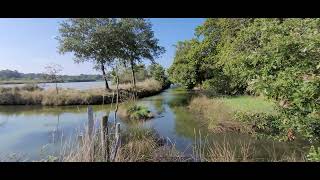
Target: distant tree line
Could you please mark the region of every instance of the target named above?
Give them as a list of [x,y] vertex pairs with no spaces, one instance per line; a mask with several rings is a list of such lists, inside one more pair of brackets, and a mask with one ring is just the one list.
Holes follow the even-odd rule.
[[[2,81],[19,80],[24,81],[22,80],[35,81],[45,81],[46,79],[47,74],[43,73],[21,73],[16,70],[11,70],[5,69],[7,70],[0,70],[0,80]],[[72,82],[91,81],[99,81],[103,80],[103,79],[102,75],[95,75],[82,74],[78,75],[61,75],[60,78],[61,79],[60,82]]]

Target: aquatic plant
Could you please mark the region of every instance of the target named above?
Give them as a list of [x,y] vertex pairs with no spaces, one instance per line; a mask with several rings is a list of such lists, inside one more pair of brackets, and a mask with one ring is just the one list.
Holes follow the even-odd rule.
[[129,118],[134,120],[147,119],[153,117],[152,113],[150,111],[146,106],[133,104],[134,105],[130,105],[127,110],[128,114],[128,116]]

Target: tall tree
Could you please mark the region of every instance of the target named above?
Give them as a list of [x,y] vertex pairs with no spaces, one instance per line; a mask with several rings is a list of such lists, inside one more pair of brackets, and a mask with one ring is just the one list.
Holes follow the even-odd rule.
[[75,56],[75,62],[79,63],[87,61],[90,61],[94,63],[94,68],[100,70],[104,76],[106,90],[110,90],[108,83],[108,79],[106,71],[107,67],[117,56],[117,51],[119,43],[118,39],[119,35],[118,32],[119,28],[119,24],[117,19],[113,18],[71,18],[62,22],[59,30],[60,34],[58,40],[60,44],[59,49],[60,53],[73,52]]
[[158,45],[158,40],[154,36],[151,23],[147,20],[142,18],[124,18],[120,20],[121,26],[121,52],[120,56],[123,61],[123,63],[127,64],[131,67],[132,75],[132,79],[134,94],[134,99],[136,95],[135,93],[136,89],[135,68],[136,64],[142,62],[142,59],[147,59],[154,63],[154,58],[158,57],[161,54],[165,52],[164,48]]

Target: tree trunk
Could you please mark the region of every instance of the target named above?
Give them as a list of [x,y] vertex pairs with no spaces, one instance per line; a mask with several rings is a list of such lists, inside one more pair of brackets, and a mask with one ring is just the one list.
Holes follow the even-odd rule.
[[134,64],[132,60],[130,62],[131,66],[132,74],[133,90],[133,98],[135,101],[136,97],[136,82],[135,75]]
[[108,84],[106,75],[105,70],[104,63],[101,63],[101,68],[103,75],[103,77],[105,81],[105,86],[107,91],[111,90],[110,89]]
[[116,75],[116,84],[117,82],[116,89],[116,94],[117,92],[116,96],[117,94],[116,103],[116,107],[114,112],[115,114],[114,118],[115,116],[115,126],[117,122],[117,114],[118,110],[119,96],[119,77],[117,73]]

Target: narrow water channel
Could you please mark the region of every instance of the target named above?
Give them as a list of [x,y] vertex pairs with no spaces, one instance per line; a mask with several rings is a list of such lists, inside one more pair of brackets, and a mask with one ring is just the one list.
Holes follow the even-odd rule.
[[[87,122],[87,106],[71,106],[55,107],[33,106],[0,106],[0,157],[17,155],[25,157],[29,160],[39,160],[49,154],[59,151],[64,144],[74,141],[75,135],[84,129]],[[194,94],[177,88],[170,88],[155,96],[140,99],[139,103],[146,105],[155,115],[155,117],[145,122],[141,123],[142,126],[155,129],[160,136],[169,138],[178,150],[187,154],[192,153],[192,145],[195,139],[195,135],[201,134],[206,139],[220,143],[227,141],[232,145],[237,146],[245,142],[249,142],[253,145],[256,152],[257,160],[264,160],[272,154],[278,156],[288,153],[296,152],[298,154],[307,150],[308,146],[302,142],[288,143],[282,143],[269,140],[257,140],[249,136],[236,133],[223,133],[217,134],[209,133],[206,127],[196,114],[190,112],[187,107],[188,103]],[[103,115],[110,112],[112,106],[108,105],[93,105],[94,113],[94,118],[97,120],[101,119]],[[130,126],[130,122],[120,119],[120,123],[124,126]]]

